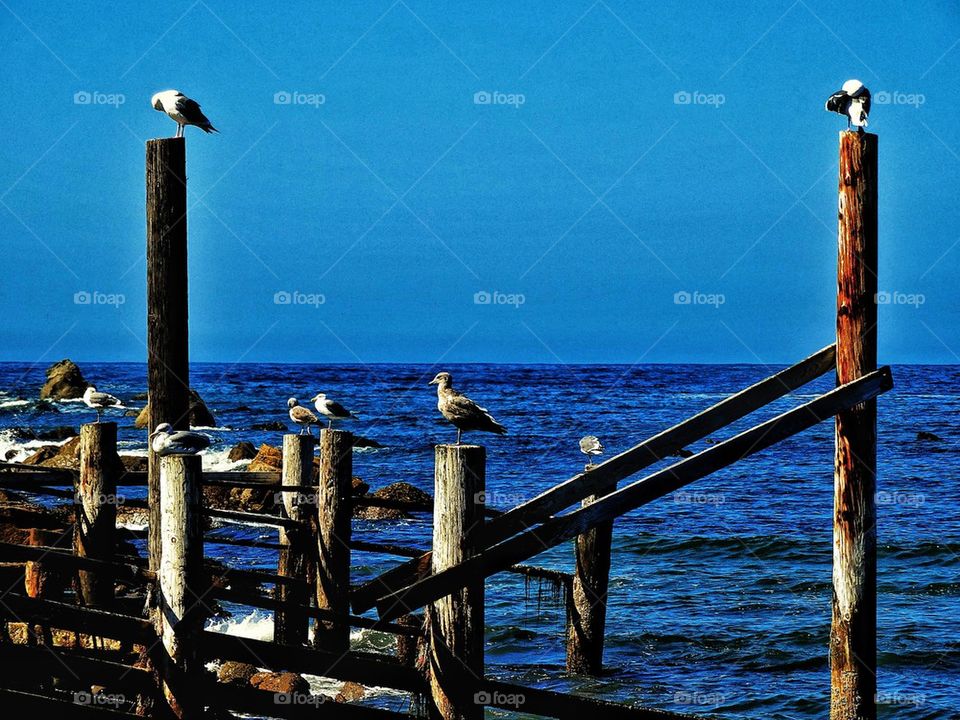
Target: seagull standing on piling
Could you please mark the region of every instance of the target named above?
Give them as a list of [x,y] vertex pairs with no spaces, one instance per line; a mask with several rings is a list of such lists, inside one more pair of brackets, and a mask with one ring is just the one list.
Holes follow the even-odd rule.
[[122,406],[121,401],[116,397],[107,393],[98,392],[95,387],[91,385],[86,388],[83,397],[83,402],[89,407],[97,411],[97,423],[102,422],[102,413],[104,409],[112,407],[118,407]]
[[446,372],[439,372],[429,384],[436,384],[438,397],[437,407],[441,414],[458,429],[456,445],[460,445],[462,432],[475,430],[489,432],[502,435],[507,433],[506,428],[497,422],[487,410],[452,388],[452,376]]
[[866,127],[871,105],[871,96],[869,90],[858,79],[850,79],[844,83],[841,89],[830,96],[826,101],[825,109],[830,112],[834,112],[846,116],[848,120],[848,130],[851,125],[861,128]]
[[[579,444],[580,451],[589,457],[602,455],[605,449],[599,438],[593,435],[587,435],[580,439]],[[591,466],[594,463],[590,462]]]
[[310,426],[318,422],[317,416],[308,409],[300,405],[295,397],[288,400],[289,416],[292,421],[301,426],[300,434],[312,434],[310,430]]
[[152,95],[151,104],[155,110],[164,112],[177,123],[178,127],[175,137],[183,137],[185,126],[190,125],[197,126],[206,133],[219,132],[211,123],[201,110],[200,105],[195,101],[185,96],[177,90],[166,90]]
[[150,443],[152,450],[160,456],[177,455],[194,455],[210,446],[211,441],[206,435],[190,431],[174,431],[170,423],[160,423],[150,435]]
[[311,399],[313,401],[318,412],[328,419],[328,428],[331,428],[333,420],[338,420],[357,419],[357,416],[335,401],[328,399],[324,393],[319,393]]

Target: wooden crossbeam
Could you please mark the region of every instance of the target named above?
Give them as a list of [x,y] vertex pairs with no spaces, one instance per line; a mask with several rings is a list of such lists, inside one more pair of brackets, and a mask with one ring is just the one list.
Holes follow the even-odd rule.
[[658,472],[651,474],[569,514],[551,518],[542,524],[491,547],[469,560],[380,598],[376,604],[381,619],[390,620],[413,611],[451,593],[479,577],[487,577],[534,556],[604,522],[612,520],[709,474],[769,447],[847,409],[878,396],[894,386],[890,369],[886,367],[836,388],[812,400]]
[[[481,546],[488,547],[545,520],[584,498],[616,483],[782,397],[833,369],[835,365],[835,346],[831,344],[796,364],[760,381],[670,428],[609,459],[585,472],[581,473],[486,523],[480,541]],[[416,558],[391,569],[354,590],[351,596],[351,607],[359,614],[376,605],[376,600],[429,575],[431,564],[431,553],[427,552]]]

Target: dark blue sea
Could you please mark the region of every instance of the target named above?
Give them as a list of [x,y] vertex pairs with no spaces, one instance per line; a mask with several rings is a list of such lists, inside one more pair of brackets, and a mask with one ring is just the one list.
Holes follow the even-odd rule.
[[[487,676],[669,710],[764,720],[827,717],[829,705],[828,647],[831,607],[833,424],[829,421],[616,521],[607,626],[606,675],[600,678],[571,677],[564,673],[564,612],[550,590],[504,572],[487,580]],[[895,389],[879,399],[879,648],[878,697],[881,717],[910,719],[960,717],[960,444],[960,366],[895,366]],[[636,366],[448,365],[457,387],[488,408],[511,432],[505,437],[473,435],[488,448],[488,504],[507,509],[583,469],[576,441],[585,433],[600,435],[610,453],[618,452],[779,369],[754,365],[640,365]],[[206,466],[227,470],[226,450],[241,440],[279,445],[281,433],[250,430],[252,424],[287,420],[286,399],[325,392],[362,416],[349,429],[383,444],[384,449],[355,451],[354,471],[375,489],[400,479],[432,492],[433,444],[453,440],[456,432],[439,417],[430,380],[439,367],[391,365],[323,366],[196,364],[191,381],[217,417]],[[93,415],[77,402],[58,403],[55,412],[39,412],[36,402],[45,367],[0,363],[0,427],[78,425]],[[135,409],[143,404],[128,398],[145,390],[145,366],[136,364],[83,364],[85,377]],[[430,516],[395,522],[354,521],[354,537],[429,547]],[[834,383],[829,375],[717,435],[723,438],[814,396]],[[275,557],[266,552],[210,544],[207,552],[235,565],[275,567]],[[232,606],[234,617],[218,628],[269,638],[269,616]],[[354,553],[354,579],[359,583],[399,561],[394,557]],[[119,413],[121,452],[145,452],[145,434]],[[536,557],[530,563],[566,570],[572,568],[572,545],[566,544]],[[272,529],[229,526],[216,532],[273,540]],[[0,431],[0,456],[13,447],[22,459],[32,445]],[[354,637],[360,646],[386,647],[385,636],[363,632]],[[940,441],[918,441],[919,431],[933,432]]]

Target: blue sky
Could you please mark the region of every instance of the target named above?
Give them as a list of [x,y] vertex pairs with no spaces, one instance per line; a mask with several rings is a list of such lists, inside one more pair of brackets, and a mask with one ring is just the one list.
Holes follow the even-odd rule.
[[754,3],[747,12],[716,2],[592,2],[446,3],[409,0],[347,4],[311,2],[42,3],[1,0],[0,49],[8,101],[0,120],[0,225],[6,262],[0,285],[0,360],[143,360],[145,356],[144,141],[173,134],[176,125],[148,105],[153,92],[173,87],[197,99],[222,134],[211,137],[188,127],[191,354],[196,361],[253,362],[788,362],[833,341],[837,132],[845,122],[824,112],[823,99],[849,77],[859,77],[875,94],[870,127],[880,135],[880,286],[890,301],[879,308],[882,362],[960,362],[960,320],[955,288],[960,249],[960,135],[954,102],[960,93],[960,10],[951,2],[842,4],[809,0]]

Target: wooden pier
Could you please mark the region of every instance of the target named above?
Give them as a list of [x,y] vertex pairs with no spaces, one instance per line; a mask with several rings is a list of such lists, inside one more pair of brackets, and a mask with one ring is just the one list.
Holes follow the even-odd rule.
[[[477,445],[436,445],[433,503],[379,503],[433,515],[433,535],[420,547],[397,547],[352,536],[353,507],[378,500],[352,497],[353,439],[349,432],[324,428],[318,437],[284,435],[281,472],[204,472],[199,455],[156,456],[151,450],[146,474],[115,467],[117,428],[112,422],[81,427],[79,472],[0,463],[0,488],[73,499],[76,520],[67,539],[37,527],[25,543],[0,542],[0,562],[23,564],[24,587],[0,597],[0,654],[7,668],[0,695],[9,713],[56,712],[68,717],[219,718],[233,712],[280,718],[390,718],[407,716],[393,708],[333,702],[321,696],[289,697],[255,687],[221,683],[206,667],[210,661],[250,663],[258,668],[312,675],[408,692],[431,716],[449,720],[479,720],[487,707],[557,718],[589,715],[648,720],[693,716],[618,704],[489,679],[484,670],[484,579],[500,572],[515,572],[559,583],[565,594],[568,673],[601,674],[612,541],[616,519],[824,421],[835,419],[836,440],[831,667],[831,720],[875,719],[876,625],[876,398],[893,387],[889,368],[877,368],[877,143],[874,135],[846,132],[840,135],[839,224],[836,343],[595,465],[511,509],[486,507],[486,451]],[[150,425],[189,426],[185,147],[181,138],[149,141],[147,149],[148,365]],[[836,387],[682,460],[670,457],[831,372],[836,372]],[[204,629],[219,600],[270,611],[274,619],[273,641],[234,637]],[[120,554],[130,532],[116,527],[117,507],[138,505],[117,491],[127,486],[147,486],[147,557]],[[205,506],[203,487],[264,488],[277,492],[279,513],[253,513]],[[215,566],[205,561],[205,545],[213,542],[277,552],[276,572]],[[275,526],[278,542],[207,537],[209,519]],[[357,585],[350,576],[356,554],[371,552],[403,559],[374,579]],[[396,636],[396,653],[360,652],[350,647],[351,628],[376,630]],[[524,564],[550,548],[569,543],[572,575]],[[31,642],[14,643],[7,627],[24,623]],[[63,631],[76,636],[72,645],[54,640]],[[75,578],[73,591],[52,578]]]

